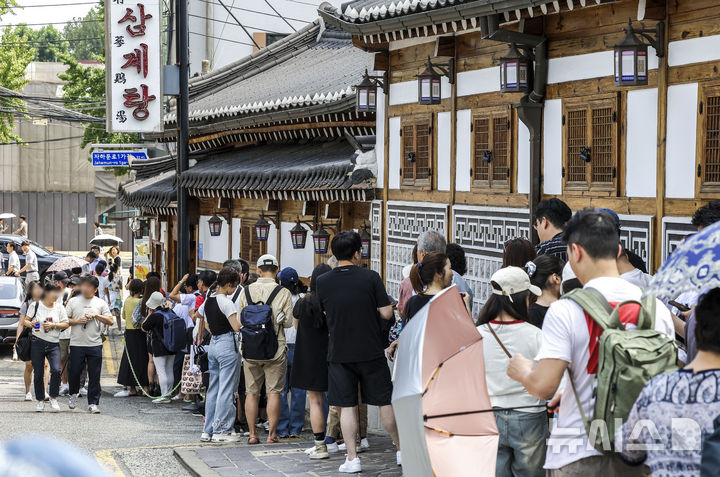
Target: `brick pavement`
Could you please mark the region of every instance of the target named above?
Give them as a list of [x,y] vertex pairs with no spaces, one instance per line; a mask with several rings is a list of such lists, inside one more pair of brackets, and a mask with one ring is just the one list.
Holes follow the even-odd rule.
[[[337,471],[345,457],[344,453],[332,454],[329,460],[312,461],[302,452],[311,445],[307,440],[268,445],[258,445],[250,446],[246,444],[222,445],[218,444],[194,448],[175,448],[175,455],[195,476],[202,477],[317,477],[343,475]],[[386,437],[370,437],[371,449],[360,454],[364,472],[356,475],[368,476],[397,477],[402,476],[401,468],[396,465],[395,450],[390,439]]]

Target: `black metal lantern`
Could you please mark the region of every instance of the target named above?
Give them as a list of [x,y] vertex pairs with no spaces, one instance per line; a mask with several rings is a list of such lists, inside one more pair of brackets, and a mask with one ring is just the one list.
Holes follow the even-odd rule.
[[294,249],[305,249],[307,234],[308,230],[299,222],[290,230],[292,244]]
[[263,242],[267,241],[270,227],[270,223],[266,220],[262,214],[260,218],[255,224],[254,227],[256,235],[257,240]]
[[511,43],[509,51],[500,60],[500,90],[503,92],[524,92],[528,89],[530,64],[529,58],[521,54],[517,49],[515,43]]
[[365,223],[361,228],[359,233],[361,241],[361,258],[366,259],[370,257],[371,242],[372,238],[368,231],[368,227]]
[[313,238],[315,253],[319,255],[326,254],[328,250],[328,247],[330,239],[330,235],[321,224],[320,228],[313,233]]
[[217,215],[213,215],[208,221],[208,225],[210,230],[210,235],[213,237],[219,236],[221,233],[223,220],[219,217]]
[[363,79],[360,84],[355,86],[356,96],[356,112],[375,112],[377,109],[377,91],[379,87],[384,91],[386,91],[386,75],[376,76],[369,75],[367,69],[363,75]]
[[[627,26],[623,28],[625,35],[622,41],[614,46],[614,73],[616,86],[640,86],[648,84],[648,45],[640,39],[638,35],[647,40],[655,49],[658,57],[664,56],[664,22],[658,22],[655,29],[633,29],[630,18]],[[655,38],[651,37],[648,33],[655,33]]]
[[435,69],[429,57],[428,57],[425,70],[417,76],[418,80],[418,103],[424,105],[441,104],[441,82],[442,74]]

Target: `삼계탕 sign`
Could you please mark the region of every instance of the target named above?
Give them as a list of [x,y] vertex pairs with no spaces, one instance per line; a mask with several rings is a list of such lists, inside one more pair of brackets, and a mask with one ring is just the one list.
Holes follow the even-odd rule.
[[109,132],[161,132],[163,128],[162,81],[161,70],[162,60],[161,27],[162,23],[161,0],[106,0],[105,5],[106,39],[106,89],[107,96],[106,127]]

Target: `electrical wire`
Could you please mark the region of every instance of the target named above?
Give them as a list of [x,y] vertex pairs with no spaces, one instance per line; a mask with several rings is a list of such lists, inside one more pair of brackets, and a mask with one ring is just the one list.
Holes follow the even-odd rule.
[[101,3],[97,1],[88,1],[84,2],[69,3],[57,4],[51,4],[29,5],[10,5],[3,8],[10,9],[23,9],[27,8],[50,7],[62,7],[66,6],[87,5],[98,5]]
[[269,0],[265,0],[265,3],[290,27],[293,31],[297,31],[289,22],[286,18],[279,13],[270,3]]
[[205,37],[205,38],[214,39],[227,42],[239,44],[247,46],[254,46],[253,44],[245,42],[223,38],[213,36],[197,32],[189,31],[190,34],[192,34]]
[[83,136],[72,136],[70,137],[58,138],[39,140],[19,142],[10,142],[0,143],[0,146],[5,145],[14,145],[33,144],[51,142],[66,141],[64,140],[83,139]]
[[0,47],[13,46],[18,46],[38,44],[41,46],[51,46],[48,44],[51,44],[67,42],[71,43],[85,41],[104,40],[104,37],[96,37],[92,38],[69,39],[53,40],[31,41],[0,43]]
[[256,48],[261,49],[262,47],[256,42],[254,38],[249,32],[245,26],[238,20],[229,8],[221,0],[217,0],[220,4],[242,29],[245,33],[251,40]]
[[[247,12],[266,16],[277,17],[281,16],[275,14],[244,8],[235,6],[230,8],[234,9]],[[290,17],[281,17],[286,19],[306,24],[310,21]],[[221,6],[221,5],[213,1],[209,0],[198,0],[205,3],[214,5]]]
[[16,28],[20,26],[40,26],[61,25],[65,25],[71,23],[104,23],[104,20],[96,19],[94,20],[70,20],[63,22],[57,22],[35,23],[28,23],[8,24],[0,25],[0,28]]
[[[208,20],[226,25],[238,26],[237,23],[213,18],[209,18],[201,15],[189,14],[190,17],[198,18],[199,19]],[[287,33],[270,30],[245,24],[248,29],[260,31],[273,34],[285,34]],[[224,30],[221,30],[221,36],[222,34]]]

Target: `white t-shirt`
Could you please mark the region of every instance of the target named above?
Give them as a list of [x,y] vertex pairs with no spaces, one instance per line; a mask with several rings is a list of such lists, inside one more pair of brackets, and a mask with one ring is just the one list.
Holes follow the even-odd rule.
[[107,289],[109,285],[109,281],[107,277],[101,276],[95,276],[98,280],[98,288],[97,292],[100,298],[107,303],[108,299],[106,295],[106,289]]
[[25,252],[26,265],[30,264],[25,273],[36,273],[39,271],[38,266],[38,262],[36,254],[30,249],[26,254]]
[[[585,414],[588,418],[593,415],[594,401],[592,394],[596,368],[589,374],[588,367],[597,366],[597,350],[590,365],[590,333],[588,321],[581,307],[569,299],[560,299],[550,306],[543,323],[542,334],[542,344],[536,360],[549,359],[559,359],[569,363],[568,371],[578,393]],[[571,388],[567,386],[562,395],[558,414],[548,444],[545,465],[545,469],[557,469],[583,458],[600,454],[593,446],[588,444],[586,431]],[[620,278],[600,277],[589,281],[584,288],[593,288],[601,292],[612,305],[625,300],[640,300],[642,293],[641,289]],[[674,337],[673,323],[668,309],[657,299],[655,329]],[[628,324],[627,329],[633,329],[634,325]],[[590,326],[597,327],[592,320]],[[594,344],[597,345],[598,335]]]
[[190,307],[194,307],[196,296],[195,294],[180,294],[180,302],[176,304],[173,308],[173,310],[176,314],[184,319],[187,328],[193,328],[195,325],[192,319],[189,314]]
[[14,250],[9,254],[8,263],[8,271],[11,267],[15,266],[14,272],[16,272],[20,270],[20,262],[18,254]]
[[[66,306],[67,316],[71,319],[78,318],[86,314],[95,314],[105,316],[112,316],[107,302],[95,296],[90,299],[87,299],[80,295],[71,299]],[[96,319],[90,319],[86,325],[79,324],[71,326],[72,327],[70,346],[98,346],[102,345],[101,333],[104,327],[103,323]]]
[[25,238],[29,237],[28,236],[28,227],[27,222],[21,222],[19,226],[19,235]]
[[[517,407],[537,405],[539,407],[518,409],[523,412],[545,412],[545,402],[530,395],[525,389],[522,384],[508,377],[506,371],[509,363],[509,359],[489,329],[487,324],[476,327],[483,338],[484,361],[486,365],[486,382],[492,407]],[[512,355],[519,353],[524,356],[534,357],[539,351],[542,339],[542,332],[539,328],[524,321],[517,320],[507,322],[491,321],[490,325],[500,340]]]
[[46,333],[43,327],[43,323],[48,322],[59,323],[68,321],[68,317],[65,309],[62,305],[55,302],[52,308],[46,306],[41,302],[37,302],[37,314],[35,311],[36,303],[32,304],[27,312],[29,316],[34,316],[32,323],[40,323],[40,330],[35,330],[33,326],[32,335],[45,341],[53,343],[58,343],[61,335],[61,330],[52,329]]
[[639,269],[636,268],[631,271],[621,275],[621,278],[641,288],[647,288],[652,278],[652,276],[648,274],[644,273]]

